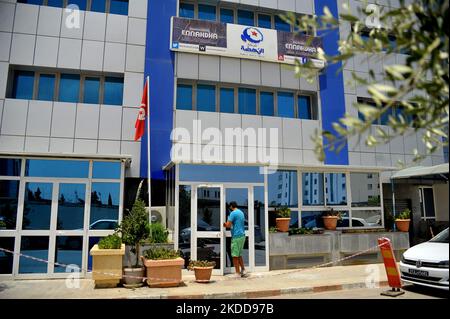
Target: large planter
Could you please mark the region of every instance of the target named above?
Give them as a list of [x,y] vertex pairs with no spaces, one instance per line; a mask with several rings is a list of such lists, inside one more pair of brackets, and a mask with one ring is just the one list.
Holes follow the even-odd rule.
[[131,268],[126,267],[122,270],[124,270],[123,283],[124,287],[129,288],[135,288],[142,287],[143,283],[143,279],[145,275],[145,267]]
[[176,287],[180,285],[182,281],[182,268],[184,264],[184,259],[180,257],[175,259],[153,260],[146,259],[142,257],[146,270],[147,284],[151,287],[159,288]]
[[283,232],[288,232],[289,230],[290,222],[290,218],[276,218],[276,227],[278,231]]
[[206,283],[210,282],[211,277],[214,267],[212,266],[208,267],[194,267],[194,271],[196,280],[196,282],[201,283]]
[[112,288],[117,286],[122,278],[122,264],[123,256],[125,253],[125,244],[122,244],[120,249],[99,249],[98,245],[94,245],[90,252],[91,256],[93,257],[92,266],[92,278],[95,282],[95,288]]
[[337,222],[339,218],[336,216],[323,216],[322,219],[323,217],[324,228],[328,230],[336,230],[337,224]]
[[407,232],[409,231],[410,219],[398,219],[395,221],[397,229],[402,232]]

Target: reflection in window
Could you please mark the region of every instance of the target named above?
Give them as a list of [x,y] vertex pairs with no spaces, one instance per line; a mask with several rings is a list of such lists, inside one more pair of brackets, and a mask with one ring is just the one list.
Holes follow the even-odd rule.
[[110,105],[122,105],[123,101],[123,92],[124,80],[123,78],[113,77],[105,77],[104,88],[104,93],[103,104]]
[[353,211],[352,214],[352,227],[377,227],[382,226],[382,219],[381,210],[363,210],[359,211]]
[[109,13],[113,14],[128,15],[128,0],[110,0],[110,6]]
[[299,212],[297,211],[291,211],[290,222],[290,228],[298,228],[299,226]]
[[26,160],[25,172],[25,176],[32,177],[49,177],[72,178],[88,178],[89,170],[89,161],[57,160]]
[[270,15],[262,14],[258,14],[258,27],[270,29],[272,28],[272,19]]
[[325,204],[324,199],[324,188],[323,173],[303,173],[302,177],[303,189],[303,206],[320,206]]
[[192,97],[193,92],[192,85],[190,85],[178,84],[177,89],[177,104],[176,102],[177,107],[175,108],[182,110],[192,110]]
[[225,113],[234,113],[235,111],[234,93],[234,89],[232,88],[221,88],[220,91],[220,112]]
[[[13,264],[14,255],[8,253],[0,252],[0,274],[12,274]],[[4,248],[11,251],[14,251],[14,247],[15,239],[14,237],[0,237],[0,247]]]
[[260,95],[260,114],[264,116],[273,116],[274,114],[274,94],[271,92],[261,92]]
[[221,8],[220,11],[220,22],[224,23],[228,23],[233,24],[234,22],[234,11],[231,9]]
[[298,106],[299,118],[301,119],[310,120],[314,119],[313,117],[313,113],[311,101],[311,97],[307,96],[298,96]]
[[93,178],[98,179],[120,179],[121,175],[121,163],[119,162],[99,162],[95,161],[93,165]]
[[269,206],[273,207],[284,206],[294,207],[298,206],[298,196],[297,171],[277,171],[276,173],[268,175],[268,184]]
[[337,173],[325,173],[326,187],[326,197],[327,195],[326,201],[327,205],[347,205],[347,197],[346,178],[345,174]]
[[53,184],[49,183],[26,183],[25,192],[24,209],[22,225],[22,229],[27,230],[50,230],[50,223],[52,199]]
[[216,111],[216,93],[215,86],[211,85],[199,85],[201,84],[197,85],[197,111],[201,111],[214,112]]
[[379,174],[355,173],[350,173],[351,196],[352,200],[352,207],[380,207],[381,204],[380,199],[380,189],[378,188],[379,182]]
[[14,74],[13,87],[12,98],[19,99],[25,99],[30,100],[33,98],[34,80],[34,72],[28,71],[15,71]]
[[255,266],[267,266],[266,255],[266,244],[265,235],[266,231],[265,212],[264,187],[258,186],[254,188],[254,223],[255,227],[254,232],[255,251],[255,255],[254,259],[255,261]]
[[241,114],[245,114],[256,115],[256,90],[254,89],[243,88],[239,88],[239,113]]
[[[21,249],[20,253],[29,256],[45,260],[48,260],[49,238],[48,236],[21,236]],[[19,274],[43,273],[47,273],[47,264],[42,262],[27,258],[21,256],[19,263]]]
[[214,261],[216,265],[215,264],[215,269],[221,269],[220,257],[221,259],[221,240],[219,239],[199,238],[197,241],[197,260],[201,260]]
[[60,184],[59,188],[58,203],[58,207],[57,230],[82,230],[84,223],[85,196],[86,188],[86,184]]
[[311,229],[314,228],[324,228],[322,216],[323,212],[321,211],[302,211],[301,214],[301,225],[302,227]]
[[100,102],[100,94],[99,96],[100,88],[100,78],[94,77],[86,77],[84,80],[84,92],[83,103],[94,104],[99,104]]
[[[56,240],[55,258],[55,262],[58,263],[73,267],[78,266],[79,269],[81,269],[82,260],[83,242],[83,236],[58,236]],[[57,273],[65,273],[67,269],[61,266],[55,265],[54,272]],[[75,271],[73,268],[70,270]]]
[[60,80],[59,91],[59,101],[64,102],[71,102],[75,103],[79,102],[80,80],[80,75],[70,74],[61,74]]
[[197,206],[197,231],[219,231],[221,226],[220,223],[220,188],[197,188],[197,197],[198,201]]
[[53,74],[41,74],[39,78],[39,82],[38,95],[37,99],[39,100],[48,101],[52,101],[54,100],[55,80],[55,75]]
[[20,176],[21,166],[21,160],[19,159],[14,159],[0,158],[0,176]]
[[291,118],[295,118],[295,117],[294,94],[289,92],[278,92],[277,97],[278,95],[278,116],[281,117]]
[[238,10],[238,24],[242,25],[253,26],[254,26],[254,12],[245,10]]
[[101,183],[97,182],[92,184],[91,201],[90,224],[90,230],[112,230],[117,226],[119,214],[120,190],[120,183]]
[[16,229],[16,222],[18,202],[19,186],[19,181],[0,180],[0,221],[2,221],[3,226],[0,226],[0,230],[5,229]]
[[216,21],[216,7],[214,6],[202,4],[199,4],[198,7],[198,19],[203,20]]
[[259,183],[264,183],[264,175],[260,173],[260,167],[247,167],[212,165],[198,165],[180,164],[179,177],[180,181],[220,182],[252,183],[250,182]]
[[238,206],[237,208],[239,209],[244,213],[245,217],[245,230],[248,231],[248,189],[246,188],[227,188],[225,193],[226,197],[226,218],[224,219],[228,220],[228,218],[231,213],[231,211],[229,207],[230,203],[234,201],[236,202]]
[[179,10],[179,15],[180,17],[194,19],[194,15],[195,11],[194,8],[194,4],[186,3],[180,3]]

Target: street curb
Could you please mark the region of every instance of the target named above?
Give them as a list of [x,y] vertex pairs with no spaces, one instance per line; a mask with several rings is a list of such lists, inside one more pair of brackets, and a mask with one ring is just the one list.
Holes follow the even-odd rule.
[[[327,292],[363,288],[367,287],[367,282],[360,282],[358,283],[319,286],[311,287],[295,287],[276,289],[270,289],[254,291],[250,291],[226,293],[191,294],[187,295],[173,295],[163,294],[159,296],[136,296],[124,299],[170,299],[174,300],[187,299],[249,299],[270,297],[274,297],[292,294]],[[381,287],[388,286],[388,281],[381,281],[372,284],[377,284]]]

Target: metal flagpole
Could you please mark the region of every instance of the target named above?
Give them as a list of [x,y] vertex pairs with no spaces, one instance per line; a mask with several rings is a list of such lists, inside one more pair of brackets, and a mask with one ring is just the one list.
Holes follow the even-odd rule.
[[[149,215],[149,220],[150,224],[152,223],[151,212],[151,174],[150,153],[150,86],[149,77],[148,75],[146,80],[147,82],[147,119],[146,117],[147,125],[147,164],[148,186],[148,195]],[[150,236],[152,235],[151,231],[151,227],[150,230]]]

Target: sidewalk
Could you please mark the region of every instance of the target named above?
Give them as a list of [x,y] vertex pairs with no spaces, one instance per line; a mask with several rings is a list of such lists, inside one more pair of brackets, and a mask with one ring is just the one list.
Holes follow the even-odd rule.
[[212,282],[205,284],[196,283],[193,275],[183,275],[184,286],[173,288],[150,288],[146,286],[136,289],[117,288],[111,289],[94,289],[93,281],[88,279],[81,280],[80,289],[68,289],[64,280],[8,280],[0,279],[0,299],[14,298],[27,299],[64,299],[68,298],[85,299],[189,299],[230,298],[234,299],[243,298],[254,298],[297,293],[305,293],[362,288],[366,287],[366,281],[370,282],[371,280],[380,286],[387,286],[387,278],[383,263],[370,265],[341,266],[303,270],[288,270],[259,273],[253,273],[247,278],[237,278],[232,275],[212,277]]

